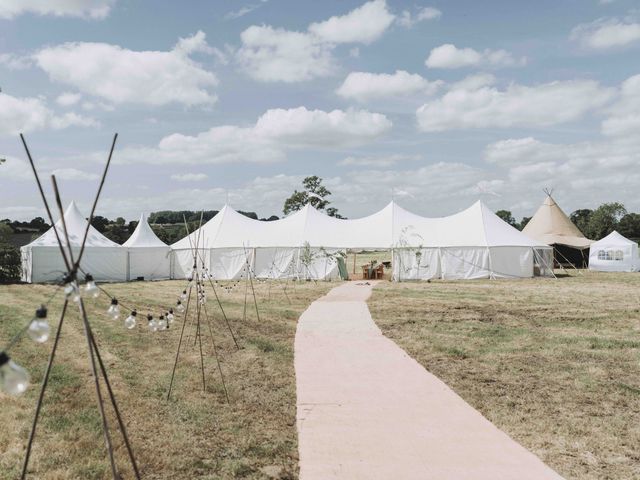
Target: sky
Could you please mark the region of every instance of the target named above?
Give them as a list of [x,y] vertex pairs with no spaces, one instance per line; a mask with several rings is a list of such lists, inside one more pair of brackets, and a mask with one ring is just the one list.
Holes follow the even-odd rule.
[[115,132],[120,135],[97,214],[134,220],[142,213],[166,209],[215,210],[227,202],[236,209],[257,212],[259,216],[281,215],[284,201],[308,174],[322,176],[340,213],[353,219],[383,208],[392,198],[405,208],[427,217],[457,213],[480,198],[495,210],[510,209],[518,219],[533,214],[549,188],[567,213],[579,208],[594,208],[604,202],[620,201],[631,211],[640,211],[640,11],[637,0],[541,0],[534,2],[499,0],[400,1],[304,0],[175,1],[165,0],[0,0],[0,159],[0,217],[24,220],[45,214],[18,135],[23,132],[50,194],[49,174],[56,174],[64,203],[74,200],[87,215]]

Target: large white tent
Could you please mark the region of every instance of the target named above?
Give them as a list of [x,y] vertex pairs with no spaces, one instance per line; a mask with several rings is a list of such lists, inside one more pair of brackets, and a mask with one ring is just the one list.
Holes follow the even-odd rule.
[[[56,239],[55,229],[66,247],[66,241],[61,218],[56,224],[41,236],[26,246],[21,247],[22,267],[22,280],[34,283],[59,281],[67,271]],[[80,267],[82,271],[92,274],[96,281],[127,281],[127,250],[98,232],[94,227],[90,226]],[[64,213],[64,219],[73,253],[77,260],[88,222],[72,201]]]
[[427,218],[408,212],[394,202],[390,202],[386,207],[370,216],[353,220],[345,220],[327,216],[308,205],[284,219],[268,222],[253,220],[237,212],[227,205],[200,229],[172,245],[175,256],[176,275],[188,275],[193,266],[193,252],[197,250],[199,259],[216,279],[238,279],[247,263],[257,277],[274,278],[290,277],[322,279],[337,277],[340,258],[347,250],[393,250],[393,276],[396,280],[442,278],[515,278],[551,274],[551,248],[543,243],[533,240],[504,222],[480,201],[456,215],[439,218]]
[[616,231],[614,231],[602,239],[591,244],[589,259],[589,269],[601,271],[611,271],[634,272],[640,271],[640,260],[637,243],[624,237]]
[[122,246],[127,249],[128,257],[128,280],[157,280],[170,278],[171,274],[171,251],[170,247],[160,240],[150,227],[147,221],[146,215],[142,214],[135,230],[130,237]]

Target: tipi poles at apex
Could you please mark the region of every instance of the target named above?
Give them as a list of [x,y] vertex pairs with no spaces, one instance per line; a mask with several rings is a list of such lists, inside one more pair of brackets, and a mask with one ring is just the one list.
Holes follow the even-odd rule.
[[[96,393],[96,398],[101,417],[102,428],[112,476],[113,480],[118,480],[122,478],[116,463],[109,424],[106,414],[100,375],[106,387],[109,399],[125,444],[128,456],[136,479],[140,478],[139,472],[133,451],[103,362],[89,322],[87,313],[78,286],[77,277],[91,223],[110,165],[118,134],[114,135],[109,155],[101,178],[100,185],[94,199],[92,211],[88,219],[86,231],[81,243],[78,258],[74,259],[56,179],[52,175],[52,182],[57,206],[59,210],[64,238],[63,242],[57,229],[47,199],[45,195],[33,160],[23,135],[20,136],[50,222],[53,226],[57,242],[67,271],[64,280],[65,292],[67,296],[63,306],[54,341],[39,393],[22,469],[21,480],[26,478],[36,431],[46,390],[49,384],[50,375],[60,338],[61,332],[70,297],[77,303],[82,321],[88,350],[91,370],[93,376]],[[96,358],[99,366],[99,372],[96,363]]]

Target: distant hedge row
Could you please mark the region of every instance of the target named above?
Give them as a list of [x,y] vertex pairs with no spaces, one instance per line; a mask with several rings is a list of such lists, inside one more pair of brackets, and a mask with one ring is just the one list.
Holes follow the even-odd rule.
[[14,283],[20,281],[21,271],[21,258],[19,249],[11,245],[5,244],[0,244],[0,283]]

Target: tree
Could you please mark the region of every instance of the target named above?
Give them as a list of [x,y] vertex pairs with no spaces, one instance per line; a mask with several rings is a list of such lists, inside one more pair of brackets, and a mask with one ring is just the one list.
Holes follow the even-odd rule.
[[97,230],[101,233],[105,232],[110,223],[110,222],[107,218],[100,216],[94,216],[92,219],[91,225]]
[[598,240],[604,237],[616,229],[621,218],[627,213],[625,208],[620,202],[604,203],[594,211],[590,217],[588,227],[588,232],[583,232],[590,238]]
[[523,217],[519,224],[518,224],[517,228],[521,231],[524,229],[531,219],[533,217]]
[[634,239],[640,239],[640,214],[636,213],[628,213],[619,220],[617,229],[619,233],[626,237]]
[[309,204],[318,210],[324,210],[330,216],[342,218],[335,207],[327,207],[331,203],[326,197],[330,196],[331,192],[327,188],[322,185],[322,178],[315,176],[309,176],[302,181],[304,189],[302,191],[294,190],[294,193],[284,202],[283,213],[287,215],[295,211],[302,209],[305,205]]
[[510,225],[514,227],[516,227],[516,223],[515,219],[512,214],[511,211],[505,210],[498,210],[496,213],[497,216]]
[[0,244],[9,244],[11,236],[13,235],[13,230],[8,224],[4,223],[0,223]]
[[586,234],[588,233],[590,219],[593,213],[593,211],[589,209],[579,209],[570,214],[570,219],[579,230],[585,235],[590,236]]

